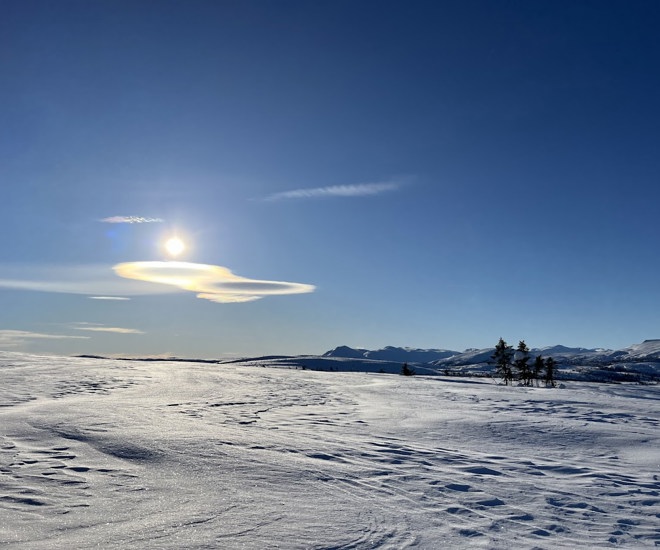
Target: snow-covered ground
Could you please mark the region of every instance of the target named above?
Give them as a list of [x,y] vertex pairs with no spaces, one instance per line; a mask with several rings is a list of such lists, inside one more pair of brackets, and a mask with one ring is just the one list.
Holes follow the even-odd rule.
[[231,364],[227,365],[42,357],[0,352],[0,546],[10,549],[159,548],[331,549],[392,548],[655,548],[660,546],[660,386],[590,384],[573,382],[556,389],[498,386],[492,380],[313,371]]

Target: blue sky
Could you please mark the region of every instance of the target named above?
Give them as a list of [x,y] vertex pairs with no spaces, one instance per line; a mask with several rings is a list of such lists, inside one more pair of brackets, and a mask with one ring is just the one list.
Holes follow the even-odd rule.
[[[392,345],[457,349],[493,346],[500,336],[513,343],[524,338],[531,347],[557,344],[617,348],[660,335],[659,181],[660,5],[654,1],[234,1],[8,1],[3,3],[0,21],[0,160],[2,251],[0,258],[0,348],[17,351],[213,357],[275,353],[320,353],[341,344],[373,348]],[[188,245],[182,256],[168,255],[162,244],[175,233]]]

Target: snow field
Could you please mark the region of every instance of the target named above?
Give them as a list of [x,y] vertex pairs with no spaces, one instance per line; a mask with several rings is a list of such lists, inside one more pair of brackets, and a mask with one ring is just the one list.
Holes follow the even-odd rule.
[[45,357],[0,353],[0,545],[10,549],[109,548],[307,548],[312,549],[385,548],[655,548],[660,546],[660,386],[569,384],[563,389],[504,387],[487,380],[352,373],[328,373],[240,365],[121,361]]

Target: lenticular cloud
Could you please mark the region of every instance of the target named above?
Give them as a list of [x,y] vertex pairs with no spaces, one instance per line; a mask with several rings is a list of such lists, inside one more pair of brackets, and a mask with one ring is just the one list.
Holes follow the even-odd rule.
[[309,293],[316,289],[313,285],[298,283],[248,279],[234,274],[228,269],[221,266],[183,262],[144,261],[117,264],[113,268],[116,274],[122,277],[136,280],[173,286],[180,289],[197,293],[197,297],[219,303],[232,303],[253,301],[269,295],[279,295]]

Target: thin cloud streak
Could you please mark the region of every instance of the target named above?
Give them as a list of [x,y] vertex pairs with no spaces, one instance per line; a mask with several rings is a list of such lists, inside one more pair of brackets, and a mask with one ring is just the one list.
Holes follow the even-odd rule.
[[101,325],[89,323],[76,323],[70,327],[76,330],[96,332],[102,332],[122,334],[145,334],[145,332],[137,329],[126,328],[120,327],[112,327]]
[[157,223],[163,223],[165,220],[158,218],[149,218],[137,216],[112,216],[108,217],[98,220],[103,223],[119,224],[126,223],[124,224]]
[[335,197],[356,197],[371,196],[398,190],[403,183],[399,181],[386,181],[388,182],[369,183],[331,186],[315,188],[307,188],[287,191],[273,194],[263,199],[267,201],[309,199]]
[[131,299],[127,297],[117,296],[88,296],[89,299],[97,300],[116,301],[128,301]]
[[113,297],[126,299],[130,296],[178,292],[178,290],[164,285],[130,281],[116,277],[112,270],[112,266],[100,264],[63,266],[59,265],[0,265],[0,288],[17,290],[86,295],[90,297]]
[[89,339],[89,336],[76,336],[52,334],[40,333],[28,331],[5,329],[7,330],[0,330],[0,347],[16,347],[21,345],[30,340],[41,339]]

